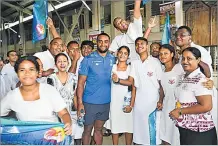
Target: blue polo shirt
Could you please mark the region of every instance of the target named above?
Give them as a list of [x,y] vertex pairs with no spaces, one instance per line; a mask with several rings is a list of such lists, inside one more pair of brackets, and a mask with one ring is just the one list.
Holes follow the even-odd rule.
[[94,104],[105,104],[110,103],[111,99],[111,73],[113,65],[115,62],[115,58],[113,55],[108,52],[106,56],[104,57],[100,56],[98,52],[96,51],[85,57],[81,63],[79,70],[79,75],[83,75],[88,77],[87,78],[83,96],[83,102]]

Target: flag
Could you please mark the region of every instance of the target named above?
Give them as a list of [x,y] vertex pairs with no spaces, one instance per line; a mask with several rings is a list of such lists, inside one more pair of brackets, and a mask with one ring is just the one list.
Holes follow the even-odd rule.
[[170,26],[170,21],[169,14],[167,11],[166,16],[164,28],[164,31],[162,37],[161,43],[164,44],[169,44],[170,42],[171,37]]
[[157,109],[155,109],[149,116],[148,122],[149,126],[149,130],[150,140],[150,145],[156,145],[156,115]]
[[47,28],[46,22],[48,15],[48,1],[46,0],[35,0],[35,2],[33,6],[33,17],[32,34],[33,37],[32,38],[33,43],[34,43],[45,38],[46,38],[46,26]]
[[144,5],[150,1],[151,0],[143,0],[143,5]]
[[1,139],[0,144],[3,145],[70,145],[72,142],[72,137],[65,134],[63,127],[64,127],[64,124],[60,123],[42,122],[19,121],[16,121],[12,119],[8,119],[0,118],[1,126],[0,125],[1,133]]

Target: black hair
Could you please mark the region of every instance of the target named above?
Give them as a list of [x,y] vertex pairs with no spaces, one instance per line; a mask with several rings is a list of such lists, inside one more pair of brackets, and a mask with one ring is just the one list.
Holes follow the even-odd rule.
[[138,37],[135,41],[135,44],[140,40],[147,42],[145,43],[148,44],[148,40],[146,38],[142,37]]
[[84,45],[87,45],[91,47],[93,51],[94,47],[94,43],[92,41],[88,40],[84,40],[83,42],[82,40],[81,47],[82,49]]
[[157,44],[159,46],[159,50],[161,48],[161,44],[157,42],[151,42],[153,43],[149,46],[155,45],[153,44]]
[[172,61],[175,57],[176,53],[175,52],[175,48],[169,44],[164,44],[161,46],[161,50],[163,48],[168,49],[172,54],[173,52],[173,56]]
[[97,39],[97,43],[99,39],[99,37],[103,35],[108,37],[110,42],[110,36],[106,33],[103,32],[103,33],[98,34]]
[[11,52],[15,52],[16,54],[16,51],[15,50],[11,50],[7,52],[7,56],[8,58]]
[[50,41],[50,45],[56,40],[58,39],[63,40],[59,37],[57,37],[55,38]]
[[79,43],[76,41],[71,41],[67,44],[67,48],[70,48],[68,47],[72,44],[77,44],[79,47]]
[[20,64],[24,61],[26,61],[24,60],[28,61],[32,62],[35,66],[37,71],[41,70],[39,69],[39,65],[35,56],[24,56],[20,58],[15,62],[14,68],[16,73],[18,73],[18,69]]
[[69,61],[67,55],[63,53],[60,53],[56,55],[55,58],[55,65],[59,56],[64,56],[68,59],[66,60]]
[[181,26],[177,29],[179,30],[182,29],[186,29],[188,31],[189,35],[192,35],[192,33],[191,29],[187,26]]
[[185,49],[182,51],[182,55],[185,51],[190,51],[195,57],[196,59],[201,58],[201,53],[197,48],[193,47],[189,47]]
[[47,51],[48,49],[48,47],[46,45],[42,45],[41,47],[42,51]]
[[128,54],[128,57],[130,55],[130,51],[129,47],[125,46],[120,46],[122,47],[119,47],[118,51],[117,49],[118,52],[121,51],[122,48],[125,48],[127,50]]

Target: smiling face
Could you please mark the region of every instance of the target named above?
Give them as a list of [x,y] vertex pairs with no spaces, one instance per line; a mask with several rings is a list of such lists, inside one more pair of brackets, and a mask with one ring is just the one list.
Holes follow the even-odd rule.
[[143,53],[147,52],[148,45],[146,41],[142,40],[138,40],[135,45],[136,49],[136,52],[140,55]]
[[155,44],[153,44],[150,46],[151,50],[151,55],[154,57],[158,58],[160,49],[160,45],[153,43]]
[[193,54],[192,52],[188,51],[184,51],[182,55],[182,65],[185,72],[190,73],[197,69],[198,67],[199,61],[200,63],[200,58],[196,59],[196,58]]
[[180,47],[181,49],[184,45],[185,46],[189,45],[192,41],[191,40],[191,36],[188,31],[184,28],[183,29],[179,29],[176,33],[175,35],[176,41],[175,40],[176,45]]
[[126,48],[122,48],[118,51],[117,55],[119,63],[120,62],[126,62],[128,58],[129,54],[129,53]]
[[63,47],[64,45],[62,39],[58,38],[54,40],[53,40],[50,45],[49,47],[51,47],[49,49],[52,55],[55,56],[60,53],[63,52],[64,48]]
[[27,86],[28,86],[32,85],[36,83],[36,80],[38,76],[38,72],[35,65],[31,61],[25,60],[23,61],[19,64],[17,75],[18,73],[18,77],[22,85]]
[[174,55],[172,52],[169,52],[171,51],[165,48],[161,48],[160,50],[159,57],[160,61],[165,64],[166,63],[172,61],[172,59]]
[[106,53],[108,51],[110,43],[110,38],[108,36],[104,35],[100,35],[98,38],[97,43],[97,50],[101,53]]
[[121,18],[118,17],[114,19],[114,23],[115,29],[116,27],[119,31],[123,32],[126,32],[128,30],[129,24],[127,21]]
[[65,57],[67,56],[61,55],[57,58],[56,65],[57,67],[59,72],[66,72],[69,64],[68,61],[69,60]]
[[91,52],[92,54],[92,47],[88,45],[83,45],[81,49],[81,52],[83,57],[88,56]]

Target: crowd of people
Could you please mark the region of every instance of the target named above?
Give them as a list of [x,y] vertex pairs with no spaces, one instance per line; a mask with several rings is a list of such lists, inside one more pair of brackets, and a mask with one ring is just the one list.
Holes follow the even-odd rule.
[[[150,53],[147,39],[152,28],[156,25],[155,18],[151,18],[148,24],[148,28],[143,35],[142,28],[142,19],[140,11],[141,0],[135,0],[134,11],[134,19],[131,23],[119,17],[115,18],[113,22],[114,26],[121,34],[115,37],[112,41],[109,35],[105,33],[100,33],[97,37],[97,46],[96,50],[92,41],[86,40],[82,41],[81,45],[75,41],[70,41],[66,46],[55,28],[52,19],[48,17],[47,24],[53,37],[47,49],[42,52],[38,52],[31,56],[18,57],[16,51],[12,50],[7,53],[7,58],[9,62],[4,65],[2,58],[0,61],[0,81],[1,117],[7,116],[14,111],[16,119],[24,121],[36,121],[59,122],[64,123],[65,134],[73,136],[75,145],[89,145],[92,139],[96,145],[101,145],[103,142],[103,135],[102,131],[103,127],[110,129],[112,134],[112,140],[114,145],[119,144],[119,134],[124,132],[126,145],[139,144],[150,145],[152,136],[150,126],[150,114],[156,112],[156,131],[155,136],[156,144],[171,145],[217,145],[217,135],[216,131],[217,117],[217,89],[213,86],[212,75],[213,70],[211,66],[212,62],[209,52],[204,48],[192,42],[192,30],[187,26],[180,26],[174,35],[176,39],[174,43],[166,44],[161,44],[157,42],[153,42],[150,46]],[[82,117],[84,113],[81,111],[85,111],[84,120],[84,126],[82,127],[77,124],[77,119]],[[128,104],[124,103],[127,99],[127,95],[131,97]],[[179,55],[175,50],[176,46],[180,51]]]

